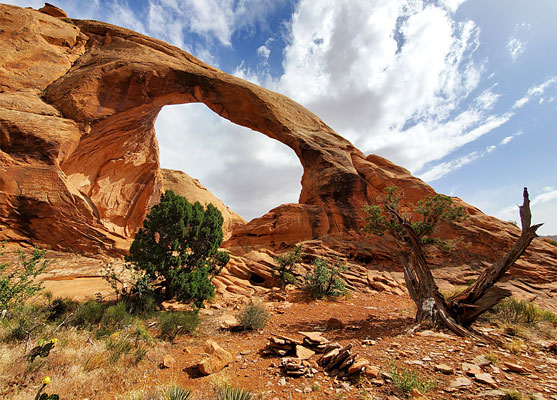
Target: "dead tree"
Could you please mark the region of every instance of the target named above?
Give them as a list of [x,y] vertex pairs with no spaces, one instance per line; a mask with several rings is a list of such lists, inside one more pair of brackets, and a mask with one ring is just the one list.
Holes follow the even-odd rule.
[[511,249],[497,261],[483,271],[474,283],[462,292],[445,299],[440,292],[427,262],[423,246],[427,243],[436,242],[431,235],[434,231],[437,224],[442,220],[454,221],[465,218],[463,207],[454,207],[449,197],[441,195],[430,196],[420,202],[414,211],[424,216],[422,221],[412,222],[400,214],[398,204],[400,198],[396,196],[396,188],[387,188],[387,195],[381,199],[383,206],[366,206],[363,211],[367,214],[367,224],[364,230],[381,236],[388,232],[397,243],[408,292],[417,306],[416,321],[420,323],[430,319],[435,325],[443,325],[461,336],[470,336],[471,332],[467,328],[477,317],[494,306],[512,293],[494,285],[524,252],[536,236],[536,230],[543,224],[531,225],[531,214],[527,189],[524,188],[523,205],[519,206],[522,228],[521,235]]

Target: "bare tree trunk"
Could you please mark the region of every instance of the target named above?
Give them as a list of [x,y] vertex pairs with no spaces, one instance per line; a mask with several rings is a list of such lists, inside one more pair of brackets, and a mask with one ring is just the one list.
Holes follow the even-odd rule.
[[490,295],[491,301],[486,301],[485,296],[494,289],[494,285],[503,275],[520,257],[525,251],[533,239],[537,236],[536,231],[542,224],[531,226],[531,218],[530,203],[527,188],[524,188],[523,197],[523,205],[519,206],[521,219],[522,231],[520,236],[511,249],[497,261],[483,271],[474,284],[462,292],[446,300],[452,314],[457,316],[457,320],[460,324],[467,325],[471,324],[480,314],[486,311],[498,303],[501,299],[510,295],[510,291],[496,302],[495,299],[503,294],[499,289],[498,296],[495,296],[495,292]]
[[429,319],[435,324],[443,324],[456,333],[463,336],[474,336],[471,332],[464,327],[471,324],[479,315],[488,310],[510,294],[508,290],[493,286],[524,252],[532,240],[537,236],[535,232],[542,224],[531,226],[531,215],[527,189],[524,188],[524,201],[520,209],[522,228],[522,234],[510,250],[500,259],[484,270],[474,284],[461,293],[446,300],[439,291],[427,261],[419,238],[408,221],[404,219],[393,209],[388,210],[403,224],[409,239],[410,252],[401,252],[401,259],[407,288],[411,297],[417,305],[416,321],[421,322]]

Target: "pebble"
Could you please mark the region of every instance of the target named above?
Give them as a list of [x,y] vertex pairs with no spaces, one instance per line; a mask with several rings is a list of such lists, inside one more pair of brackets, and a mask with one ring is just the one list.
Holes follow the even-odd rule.
[[446,364],[438,364],[434,366],[434,370],[448,375],[454,373],[454,369],[450,366]]

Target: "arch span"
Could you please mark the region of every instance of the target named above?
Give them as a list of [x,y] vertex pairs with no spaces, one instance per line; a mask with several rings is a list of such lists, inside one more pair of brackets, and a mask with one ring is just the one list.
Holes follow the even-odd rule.
[[77,25],[88,38],[86,51],[67,73],[47,88],[45,98],[67,117],[80,124],[84,132],[76,148],[60,166],[69,179],[70,184],[86,198],[92,214],[111,232],[129,238],[139,227],[147,209],[158,199],[161,188],[161,178],[154,127],[155,118],[163,106],[172,104],[203,103],[216,113],[236,124],[250,128],[283,143],[294,151],[303,167],[302,186],[298,205],[287,205],[285,221],[273,223],[271,229],[265,221],[257,236],[265,236],[265,229],[284,233],[272,241],[283,244],[298,240],[357,228],[354,219],[363,201],[352,202],[354,192],[367,195],[365,180],[354,166],[353,158],[365,159],[363,154],[309,111],[287,97],[226,74],[196,59],[180,49],[125,29],[94,21],[75,21]]

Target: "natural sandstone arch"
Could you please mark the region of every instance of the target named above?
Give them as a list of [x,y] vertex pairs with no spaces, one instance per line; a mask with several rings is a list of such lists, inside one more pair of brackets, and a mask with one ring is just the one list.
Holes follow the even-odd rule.
[[[319,118],[288,98],[218,71],[176,48],[124,29],[93,21],[76,21],[77,26],[89,37],[87,50],[66,74],[47,88],[45,98],[66,116],[84,126],[86,131],[75,150],[60,166],[73,186],[89,199],[93,214],[112,232],[124,236],[131,236],[140,224],[146,209],[159,197],[160,183],[157,148],[154,139],[154,121],[163,105],[202,102],[218,114],[237,124],[256,130],[291,147],[299,158],[304,170],[299,208],[294,212],[312,220],[303,222],[306,228],[319,226],[317,232],[306,232],[308,237],[334,232],[342,233],[348,225],[355,229],[354,223],[342,216],[354,213],[359,205],[349,202],[352,191],[361,192],[366,184],[355,168],[352,157],[365,157],[348,142],[323,123]],[[114,182],[118,182],[118,192],[114,190]]]
[[[388,240],[371,240],[358,231],[363,224],[362,205],[373,201],[388,186],[398,186],[405,194],[406,201],[411,202],[433,192],[432,188],[405,170],[378,156],[366,156],[305,108],[286,97],[221,72],[177,48],[129,30],[94,21],[63,20],[29,9],[0,4],[2,27],[0,34],[0,232],[0,238],[58,249],[97,254],[122,253],[128,248],[130,237],[141,222],[147,210],[159,197],[161,178],[153,125],[157,114],[164,105],[197,102],[203,103],[224,118],[262,133],[287,145],[296,153],[304,170],[299,202],[277,207],[264,216],[238,228],[224,245],[237,255],[262,247],[278,251],[305,239],[323,243],[352,259],[378,266],[394,263]],[[517,228],[485,215],[471,205],[463,204],[472,217],[455,229],[445,227],[445,237],[460,236],[474,245],[460,254],[461,259],[489,258],[493,247],[508,247],[519,234]],[[551,246],[540,243],[534,246],[536,263],[545,267],[537,273],[537,279],[554,280],[556,274],[550,271],[556,256]],[[526,264],[522,271],[534,271]]]

